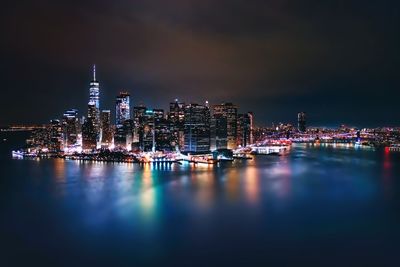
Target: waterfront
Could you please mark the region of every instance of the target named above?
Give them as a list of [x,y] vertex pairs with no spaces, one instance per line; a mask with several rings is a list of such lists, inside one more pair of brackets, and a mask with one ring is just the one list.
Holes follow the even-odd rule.
[[213,265],[248,266],[272,264],[276,266],[294,265],[347,266],[397,266],[400,234],[400,153],[390,153],[380,150],[363,149],[350,146],[311,146],[295,144],[287,156],[279,157],[260,156],[250,161],[237,161],[216,166],[193,166],[189,164],[160,166],[119,163],[83,163],[59,159],[39,160],[12,160],[9,152],[21,142],[10,138],[1,145],[1,247],[6,266],[25,263],[74,266],[79,265],[154,265],[207,266]]

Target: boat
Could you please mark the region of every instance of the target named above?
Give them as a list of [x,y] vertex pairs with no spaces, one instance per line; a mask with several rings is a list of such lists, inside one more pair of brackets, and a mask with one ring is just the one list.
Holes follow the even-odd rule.
[[278,152],[272,152],[268,154],[266,155],[268,156],[278,156],[282,155]]
[[232,161],[235,159],[232,157],[228,157],[221,155],[220,154],[217,158],[217,161],[220,162],[228,161]]
[[12,151],[12,157],[16,158],[20,158],[24,157],[24,154],[26,153],[19,151]]
[[236,155],[235,156],[234,154],[233,159],[246,160],[251,160],[254,158],[246,154],[238,154]]

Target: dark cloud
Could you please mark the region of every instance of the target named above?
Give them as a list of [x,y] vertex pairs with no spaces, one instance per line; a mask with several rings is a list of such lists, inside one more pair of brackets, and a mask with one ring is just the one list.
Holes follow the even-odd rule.
[[[333,124],[343,122],[367,125],[375,125],[381,123],[398,124],[400,113],[394,100],[400,97],[398,76],[400,57],[398,50],[400,40],[398,30],[399,20],[399,5],[394,1],[287,1],[201,0],[85,1],[26,1],[8,4],[1,10],[2,40],[0,44],[2,62],[0,63],[4,97],[0,100],[2,115],[0,123],[19,121],[42,122],[59,115],[65,108],[76,107],[85,112],[91,63],[97,63],[102,87],[102,108],[112,109],[114,95],[121,89],[130,90],[134,103],[144,102],[152,107],[158,106],[165,107],[169,100],[178,97],[187,101],[235,101],[245,110],[253,110],[257,115],[257,121],[264,124],[274,121],[293,121],[298,110],[307,110],[314,124]],[[9,99],[18,99],[18,108],[14,102]]]

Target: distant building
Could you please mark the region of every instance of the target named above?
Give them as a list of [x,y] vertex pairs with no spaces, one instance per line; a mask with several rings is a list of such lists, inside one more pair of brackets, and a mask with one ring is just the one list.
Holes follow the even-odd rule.
[[113,139],[113,132],[111,122],[111,114],[110,110],[103,110],[101,113],[101,146],[105,148],[109,148],[111,146]]
[[302,133],[306,132],[306,113],[302,112],[299,112],[297,118],[298,116],[298,131],[300,132],[304,132]]
[[194,104],[190,104],[185,107],[184,120],[184,151],[188,152],[199,153],[204,153],[210,151],[210,110],[208,106],[204,105]]
[[[226,118],[226,131],[227,147],[225,148],[231,149],[235,149],[237,145],[237,110],[238,110],[237,106],[232,104],[233,103],[221,103],[223,104],[215,105],[213,107],[213,117],[221,117],[221,116]],[[216,139],[223,139],[226,137],[224,136],[220,136],[217,138],[216,136]],[[221,129],[222,130],[219,130],[220,133],[224,133],[225,131]]]
[[74,109],[71,109],[66,111],[63,115],[62,124],[63,140],[63,144],[64,148],[77,145],[78,143],[78,137],[80,125],[79,122],[78,114],[78,110]]

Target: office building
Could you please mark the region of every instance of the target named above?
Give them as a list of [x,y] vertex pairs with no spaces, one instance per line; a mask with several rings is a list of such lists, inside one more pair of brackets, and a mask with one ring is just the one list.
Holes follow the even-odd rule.
[[[222,140],[226,138],[227,140],[227,147],[225,148],[231,149],[235,149],[237,145],[237,110],[238,110],[237,106],[232,104],[233,103],[221,103],[223,104],[215,105],[213,108],[213,117],[219,117],[217,118],[225,117],[226,119],[226,136],[219,136],[214,138]],[[225,129],[221,130],[219,128],[218,132],[222,134],[225,134]],[[223,126],[221,123],[221,127]]]
[[193,104],[185,106],[184,133],[184,151],[192,153],[206,153],[210,151],[210,109],[205,105]]
[[165,117],[164,110],[160,109],[153,109],[154,117],[154,130],[155,150],[158,151],[170,151],[172,150],[171,143],[172,133],[170,128],[170,124],[167,118]]
[[118,126],[122,126],[125,120],[129,120],[131,116],[130,113],[130,94],[126,92],[120,92],[120,93],[116,98],[116,125]]
[[94,118],[88,117],[82,126],[82,148],[85,152],[89,152],[94,150],[97,148],[97,144],[98,136],[97,130],[95,127],[95,123],[93,122]]
[[113,134],[111,122],[111,114],[110,110],[103,110],[101,113],[101,146],[104,148],[108,148],[112,145],[113,139]]
[[63,144],[64,148],[75,146],[78,144],[79,125],[78,111],[75,109],[71,109],[66,111],[63,115],[62,124],[63,140]]
[[181,102],[179,102],[177,98],[175,101],[170,103],[170,109],[168,113],[168,118],[171,137],[170,139],[171,145],[174,148],[184,149],[184,125],[185,103]]
[[88,113],[87,117],[92,119],[88,120],[93,124],[93,126],[99,138],[100,128],[100,94],[99,83],[96,79],[96,67],[94,64],[93,69],[93,79],[90,83],[89,93],[88,112]]
[[247,146],[253,143],[253,113],[249,112],[248,113],[242,114],[238,114],[237,127],[237,145],[243,147]]

